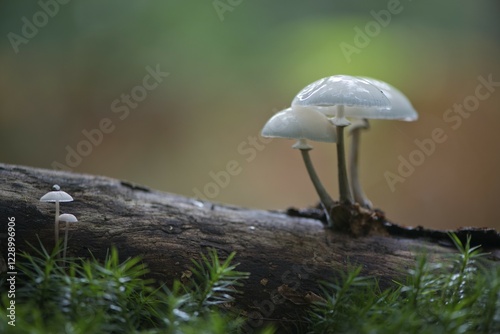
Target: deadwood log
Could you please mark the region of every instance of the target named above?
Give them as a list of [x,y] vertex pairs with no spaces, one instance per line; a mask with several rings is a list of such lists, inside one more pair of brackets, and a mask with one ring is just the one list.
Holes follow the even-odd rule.
[[[300,320],[307,306],[318,291],[318,280],[330,280],[349,266],[359,265],[363,267],[363,274],[376,276],[385,287],[414,265],[416,254],[425,252],[438,261],[455,251],[446,233],[422,228],[408,229],[388,222],[380,212],[371,215],[378,227],[362,237],[325,229],[321,215],[315,210],[262,211],[206,202],[154,190],[127,182],[105,177],[0,164],[0,207],[2,255],[5,262],[5,234],[9,216],[15,218],[17,252],[29,251],[28,242],[37,246],[39,237],[46,246],[52,247],[54,243],[54,218],[55,206],[51,203],[43,203],[38,200],[56,184],[73,196],[75,202],[61,203],[61,213],[72,213],[81,221],[70,226],[69,256],[88,257],[90,250],[95,257],[103,259],[111,246],[116,245],[122,258],[141,256],[157,281],[171,284],[174,279],[180,279],[191,266],[191,259],[199,259],[200,252],[206,252],[206,248],[215,248],[222,258],[233,251],[237,252],[238,270],[249,272],[250,277],[242,288],[243,294],[238,296],[237,304],[250,319],[249,327],[259,327],[264,319],[273,319],[283,323]],[[469,229],[457,231],[463,240],[467,234],[472,234],[474,243],[481,244],[491,253],[490,258],[496,261],[500,258],[500,238],[496,231],[489,229]]]

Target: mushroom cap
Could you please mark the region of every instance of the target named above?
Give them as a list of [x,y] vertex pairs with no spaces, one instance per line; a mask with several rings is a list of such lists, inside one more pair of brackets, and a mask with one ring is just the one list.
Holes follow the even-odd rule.
[[[334,75],[336,76],[325,77],[310,84],[301,90],[295,97],[292,102],[292,106],[306,106],[317,107],[315,108],[328,116],[335,116],[338,104],[347,107],[368,107],[380,110],[388,109],[392,106],[389,100],[381,90],[381,89],[364,79],[352,76],[344,75]],[[345,116],[349,117],[348,108],[345,108]]]
[[386,110],[368,107],[347,107],[344,109],[345,115],[358,118],[379,119],[394,119],[406,121],[414,121],[418,119],[418,114],[411,104],[407,97],[400,91],[393,86],[383,81],[366,77],[360,77],[363,79],[378,87],[391,102],[391,108]]
[[72,214],[68,214],[64,213],[66,214],[62,214],[59,216],[59,220],[60,222],[64,222],[71,223],[78,222],[77,218],[73,215]]
[[[279,112],[270,118],[263,128],[261,134],[264,137],[271,137],[295,139],[305,139],[324,142],[336,142],[336,133],[334,127],[325,115],[311,108],[303,107],[292,107]],[[299,145],[295,148],[301,148]]]
[[56,191],[51,191],[44,195],[40,198],[40,201],[45,202],[69,202],[73,201],[73,199],[70,195],[63,191],[59,190],[54,190]]

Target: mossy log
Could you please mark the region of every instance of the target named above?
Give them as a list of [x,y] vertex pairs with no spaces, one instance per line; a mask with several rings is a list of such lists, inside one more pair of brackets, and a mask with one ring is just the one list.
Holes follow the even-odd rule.
[[[19,166],[0,164],[0,207],[2,255],[6,261],[6,228],[9,217],[15,217],[16,243],[17,252],[29,251],[28,243],[38,245],[38,237],[46,247],[54,246],[54,218],[55,206],[51,203],[43,203],[38,200],[56,184],[73,197],[73,202],[61,203],[61,212],[75,214],[80,222],[70,225],[68,256],[89,257],[89,251],[97,258],[104,258],[111,245],[116,246],[122,258],[141,256],[150,269],[150,275],[158,281],[171,284],[174,279],[184,279],[193,259],[199,259],[200,252],[205,252],[207,248],[215,248],[222,258],[233,251],[237,252],[238,270],[250,273],[250,277],[242,288],[236,304],[249,319],[248,328],[256,328],[266,321],[276,321],[285,324],[300,320],[307,307],[319,292],[318,281],[332,279],[350,266],[362,266],[363,274],[377,277],[385,287],[414,265],[415,256],[425,252],[439,262],[455,250],[445,232],[419,228],[411,229],[392,224],[379,212],[362,213],[378,228],[364,230],[363,236],[337,232],[325,228],[322,214],[316,210],[263,211],[206,202],[154,190],[111,178]],[[496,231],[489,229],[464,229],[457,232],[463,240],[470,233],[475,244],[482,244],[492,260],[492,266],[500,257],[500,238]],[[2,271],[6,270],[4,261]]]

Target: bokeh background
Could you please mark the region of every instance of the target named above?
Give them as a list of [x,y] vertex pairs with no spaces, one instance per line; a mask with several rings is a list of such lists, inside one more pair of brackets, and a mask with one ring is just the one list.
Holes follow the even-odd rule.
[[[110,118],[114,129],[70,170],[124,179],[160,190],[193,197],[200,194],[213,201],[263,209],[281,209],[314,205],[317,199],[298,152],[290,148],[292,141],[276,139],[264,144],[259,137],[261,126],[276,112],[288,106],[296,93],[308,83],[333,74],[364,75],[387,81],[406,93],[420,114],[418,122],[373,121],[371,131],[364,134],[362,140],[361,175],[365,190],[376,206],[384,210],[390,219],[405,225],[421,225],[434,228],[454,228],[462,226],[484,226],[500,228],[497,211],[500,191],[499,120],[500,86],[493,91],[455,130],[443,118],[446,111],[474,95],[481,76],[500,83],[500,3],[496,0],[473,1],[465,0],[424,1],[394,0],[356,2],[320,0],[314,2],[294,1],[151,1],[95,0],[56,2],[52,0],[3,2],[0,6],[0,118],[1,162],[53,169],[55,161],[66,165],[67,146],[73,149],[85,138],[81,131],[98,128],[102,119]],[[447,137],[403,182],[398,182],[392,192],[384,176],[386,172],[398,173],[399,156],[406,158],[417,148],[414,141],[429,138],[435,128],[442,128]],[[150,66],[170,74],[127,114],[113,112],[112,103],[142,84]],[[311,156],[320,175],[333,197],[337,197],[335,146],[317,143]],[[216,186],[210,172],[221,175],[231,160],[233,176]],[[40,25],[34,36],[20,42],[26,21]],[[341,51],[347,44],[357,49],[351,55]],[[383,16],[384,23],[376,23],[374,12]],[[53,15],[39,14],[45,6]],[[368,38],[363,39],[358,31],[364,31]],[[394,13],[384,17],[389,7]],[[34,34],[27,27],[23,33]]]

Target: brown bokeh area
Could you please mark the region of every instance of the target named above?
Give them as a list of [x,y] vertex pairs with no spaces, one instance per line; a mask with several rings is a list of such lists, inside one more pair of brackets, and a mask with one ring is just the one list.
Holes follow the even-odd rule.
[[[296,93],[305,85],[322,77],[337,74],[370,76],[393,84],[408,96],[421,118],[412,123],[379,120],[371,122],[371,130],[362,134],[360,174],[368,197],[392,220],[403,225],[449,228],[480,226],[500,228],[496,212],[500,181],[498,174],[500,167],[500,22],[497,18],[500,7],[495,0],[477,2],[448,0],[433,4],[410,1],[372,1],[361,4],[318,1],[313,4],[302,3],[251,1],[212,1],[190,4],[180,1],[151,2],[90,0],[83,2],[44,1],[28,4],[17,2],[1,4],[0,81],[0,133],[2,162],[54,169],[54,162],[76,172],[103,175],[127,180],[160,190],[193,197],[201,195],[212,201],[265,209],[314,206],[318,199],[297,151],[291,149],[292,141],[276,139],[268,141],[258,136],[263,125],[274,113],[288,106]],[[335,145],[314,143],[311,156],[319,175],[334,198],[338,197]],[[401,159],[412,160],[416,162],[404,177],[399,174]],[[435,146],[426,154],[415,142],[430,142]],[[388,172],[403,178],[391,185]],[[432,141],[432,133],[440,128],[440,142]],[[80,157],[68,160],[68,148]],[[490,86],[478,88],[486,79],[493,82]],[[452,110],[464,104],[462,115]],[[94,134],[94,145],[84,133]]]

